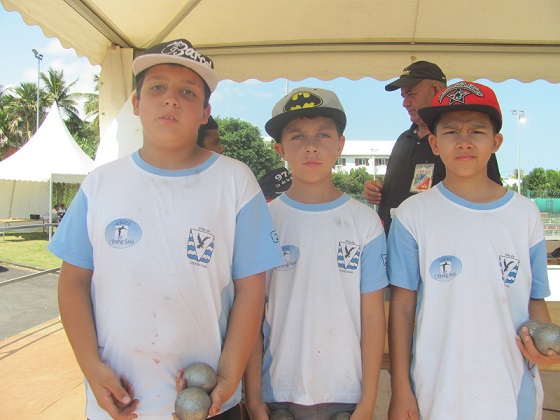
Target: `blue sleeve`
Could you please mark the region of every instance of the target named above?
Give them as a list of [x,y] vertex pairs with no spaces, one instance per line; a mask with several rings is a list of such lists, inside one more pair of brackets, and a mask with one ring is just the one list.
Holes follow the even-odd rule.
[[412,290],[417,290],[420,282],[420,275],[418,245],[416,241],[413,237],[400,222],[396,216],[392,219],[389,235],[387,249],[388,268],[387,270],[390,283],[392,285]]
[[277,236],[263,195],[260,191],[256,196],[243,207],[237,215],[233,257],[232,277],[235,279],[243,278],[255,274],[260,273],[283,264],[284,260]]
[[361,258],[361,279],[360,290],[362,294],[371,292],[382,289],[388,285],[388,280],[386,270],[386,241],[384,231],[383,232],[364,246]]
[[87,227],[87,211],[88,205],[87,198],[81,189],[80,189],[65,214],[52,239],[47,246],[52,253],[66,262],[85,269],[93,270],[93,248],[89,238]]
[[550,292],[547,269],[547,256],[545,239],[530,248],[530,256],[532,277],[531,298],[538,299],[544,298],[550,296]]

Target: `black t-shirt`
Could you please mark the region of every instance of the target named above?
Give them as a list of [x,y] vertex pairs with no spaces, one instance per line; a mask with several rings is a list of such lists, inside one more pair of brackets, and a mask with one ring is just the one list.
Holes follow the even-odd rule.
[[[416,133],[417,126],[414,124],[399,136],[390,155],[385,176],[381,202],[379,206],[378,213],[384,224],[386,234],[388,234],[391,222],[390,210],[397,207],[407,198],[415,194],[410,190],[417,164],[434,164],[434,170],[432,182],[432,186],[442,181],[446,173],[444,165],[439,156],[434,155],[428,141],[428,134],[420,139]],[[488,164],[488,177],[502,186],[496,155],[492,154]]]

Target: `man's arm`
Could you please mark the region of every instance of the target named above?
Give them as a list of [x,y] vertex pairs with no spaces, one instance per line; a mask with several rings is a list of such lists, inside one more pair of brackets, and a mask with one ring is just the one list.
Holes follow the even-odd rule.
[[227,332],[221,356],[218,365],[217,384],[211,395],[212,404],[209,415],[213,416],[219,413],[222,405],[230,398],[240,381],[260,330],[264,306],[265,272],[234,280],[235,296],[229,319]]
[[410,373],[411,355],[416,306],[416,291],[398,287],[392,285],[389,318],[389,341],[392,395],[389,410],[389,420],[404,420],[409,419],[416,420],[420,418],[416,399],[410,381]]
[[374,412],[377,396],[379,376],[383,355],[385,339],[385,331],[384,288],[373,292],[367,293],[361,295],[361,346],[362,368],[362,394],[359,402],[351,418],[356,419],[371,419]]
[[58,295],[59,309],[62,322],[78,363],[88,382],[95,396],[100,407],[108,412],[114,419],[125,420],[137,418],[134,412],[138,404],[138,400],[133,400],[133,388],[124,377],[121,378],[122,384],[111,369],[101,361],[98,351],[98,346],[91,297],[91,289],[92,271],[63,262],[59,276]]

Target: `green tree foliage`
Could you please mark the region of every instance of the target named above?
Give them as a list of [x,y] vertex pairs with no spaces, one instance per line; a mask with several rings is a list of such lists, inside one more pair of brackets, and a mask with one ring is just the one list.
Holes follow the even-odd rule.
[[274,150],[273,145],[264,141],[258,128],[247,122],[242,120],[229,117],[227,118],[214,117],[218,124],[221,141],[225,149],[225,155],[246,163],[258,179],[270,170],[283,166],[283,161]]
[[[8,144],[19,147],[26,143],[36,131],[37,99],[37,87],[36,83],[24,82],[13,88],[7,88],[2,100],[3,104],[2,111],[4,115],[2,119],[5,123],[5,134]],[[46,102],[40,91],[40,119],[44,118],[44,110],[46,106]]]
[[530,191],[531,197],[560,197],[560,171],[552,170],[553,169],[546,170],[540,167],[534,169],[524,177],[522,185],[523,192]]
[[[98,110],[98,93],[83,94],[70,92],[78,80],[68,83],[64,79],[64,72],[50,68],[47,72],[39,75],[45,86],[40,90],[40,104],[39,108],[41,121],[45,119],[46,110],[55,102],[66,117],[65,122],[70,132],[76,141],[89,157],[94,158],[99,141]],[[0,86],[0,142],[18,147],[23,146],[32,136],[36,131],[37,99],[37,85],[33,83],[22,83],[14,88],[4,89]],[[81,98],[85,99],[84,110],[87,118],[81,119],[79,109],[79,102]],[[98,74],[93,80],[98,83]]]
[[[99,97],[98,93],[86,93],[82,95],[85,98],[84,109],[88,123],[94,131],[95,133],[99,134]],[[95,92],[98,92],[99,88],[99,74],[93,75],[94,87]]]
[[348,194],[362,196],[363,186],[366,180],[373,179],[373,176],[368,173],[365,167],[360,167],[355,169],[351,169],[349,174],[341,170],[335,170],[332,174],[332,178],[334,185],[342,191]]
[[48,107],[56,103],[61,110],[70,118],[79,119],[79,112],[77,108],[78,101],[83,95],[79,93],[71,93],[70,91],[73,86],[77,83],[77,79],[69,84],[64,80],[64,74],[63,70],[58,71],[49,67],[47,74],[41,72],[41,79],[44,83],[44,94]]

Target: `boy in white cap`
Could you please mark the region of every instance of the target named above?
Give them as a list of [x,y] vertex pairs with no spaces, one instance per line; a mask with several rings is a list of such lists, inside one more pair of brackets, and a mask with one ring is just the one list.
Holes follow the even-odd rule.
[[87,177],[57,231],[57,237],[49,245],[50,250],[64,260],[59,279],[59,303],[62,320],[79,364],[86,378],[88,419],[170,419],[174,409],[177,371],[196,361],[209,363],[218,372],[218,383],[211,395],[211,416],[223,412],[220,418],[239,418],[240,379],[259,329],[264,301],[265,271],[283,262],[263,195],[251,171],[244,164],[201,148],[196,144],[199,126],[207,122],[210,113],[209,96],[219,82],[212,61],[200,53],[186,40],[174,40],[152,47],[133,61],[137,89],[133,99],[134,113],[140,117],[143,128],[143,147],[131,155],[100,167]]
[[265,128],[275,140],[275,149],[290,165],[292,182],[288,190],[268,204],[284,255],[285,264],[267,272],[267,303],[263,326],[263,342],[256,345],[244,377],[246,404],[252,419],[265,418],[268,412],[285,408],[298,420],[327,420],[336,412],[350,412],[354,418],[371,420],[376,403],[378,380],[385,340],[384,289],[388,283],[384,261],[386,249],[385,235],[379,217],[372,209],[343,193],[333,185],[331,175],[333,166],[343,150],[346,115],[336,95],[326,89],[296,88],[277,103]]
[[497,152],[503,141],[500,131],[502,123],[501,111],[494,92],[484,85],[463,81],[441,90],[433,99],[432,106],[420,109],[419,114],[430,130],[429,142],[434,153],[442,158],[446,171],[444,180],[424,193],[407,199],[397,209],[391,225],[388,242],[388,272],[391,284],[389,327],[392,393],[388,418],[399,419],[540,419],[542,415],[542,386],[536,364],[559,363],[560,357],[550,349],[545,356],[537,351],[525,329],[522,342],[515,331],[529,318],[546,322],[550,319],[544,298],[550,294],[547,275],[544,233],[539,210],[531,201],[493,182],[488,176],[487,167],[492,154]]

